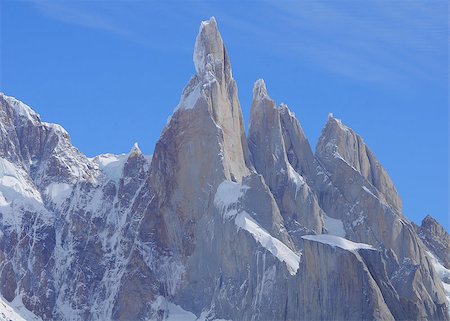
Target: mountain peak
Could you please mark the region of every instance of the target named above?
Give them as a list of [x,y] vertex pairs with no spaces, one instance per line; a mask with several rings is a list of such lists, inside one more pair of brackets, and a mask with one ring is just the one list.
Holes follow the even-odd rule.
[[39,114],[38,114],[27,105],[14,97],[5,95],[5,94],[0,92],[0,100],[4,100],[6,102],[12,107],[14,112],[19,116],[17,117],[23,118],[30,121],[35,124],[39,122],[40,118]]
[[335,131],[347,131],[351,130],[350,128],[343,124],[342,120],[335,117],[333,113],[328,113],[328,114],[326,126],[331,126],[333,127]]
[[135,142],[129,154],[129,156],[136,155],[142,155],[142,152],[139,147],[137,142]]
[[214,73],[217,64],[225,66],[226,55],[222,38],[218,30],[217,23],[213,16],[209,20],[201,22],[195,44],[193,58],[196,71],[199,76],[209,71]]
[[315,158],[298,120],[285,104],[278,106],[269,96],[263,79],[255,82],[247,138],[235,82],[232,78],[230,64],[215,18],[201,23],[194,54],[196,72],[184,89],[179,105],[155,145],[153,157],[144,156],[136,143],[125,155],[104,154],[88,159],[75,148],[59,126],[44,123],[23,105],[0,94],[0,316],[9,303],[22,312],[27,308],[44,320],[137,320],[142,318],[192,320],[196,319],[341,320],[450,320],[444,288],[450,274],[438,261],[449,267],[450,238],[429,216],[423,221],[430,224],[420,228],[422,243],[406,218],[390,209],[389,204],[401,211],[395,189],[386,173],[359,136],[330,115]]
[[[322,163],[326,164],[327,169],[332,173],[338,174],[342,173],[343,168],[338,166],[347,166],[358,172],[381,193],[382,197],[396,212],[401,213],[401,201],[399,196],[392,181],[387,173],[365,143],[363,139],[350,128],[344,125],[342,121],[329,114],[327,122],[318,141],[316,149],[316,156]],[[345,164],[337,165],[343,160]]]
[[422,225],[423,225],[428,222],[437,223],[435,219],[429,214],[427,214],[425,218],[422,221]]
[[265,98],[269,98],[264,80],[262,79],[257,79],[255,83],[253,89],[253,100],[257,101],[261,100]]

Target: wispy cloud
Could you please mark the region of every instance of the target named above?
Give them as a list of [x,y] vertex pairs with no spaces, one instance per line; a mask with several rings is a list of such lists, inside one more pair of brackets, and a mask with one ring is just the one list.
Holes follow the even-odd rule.
[[145,2],[139,1],[89,1],[41,0],[33,0],[32,2],[35,8],[42,14],[50,18],[64,23],[102,31],[121,37],[129,41],[148,47],[159,50],[164,50],[165,48],[147,37],[143,31],[135,28],[136,20],[143,19],[143,11],[138,9]]
[[43,14],[49,17],[62,22],[77,25],[84,27],[102,30],[123,36],[128,36],[129,31],[121,27],[109,17],[92,11],[93,10],[87,10],[80,5],[80,3],[64,1],[33,1],[35,7]]
[[189,42],[173,44],[152,41],[152,32],[158,32],[162,26],[152,25],[149,21],[156,16],[171,23],[181,21],[187,16],[204,16],[215,15],[219,18],[219,24],[232,29],[241,36],[235,38],[236,44],[248,48],[254,48],[284,59],[301,59],[333,73],[360,81],[391,83],[398,83],[410,78],[431,79],[437,74],[442,74],[442,61],[447,61],[448,51],[448,3],[444,0],[392,0],[366,1],[354,0],[332,1],[327,0],[273,1],[245,1],[238,4],[231,2],[226,4],[208,1],[37,1],[33,4],[42,14],[61,22],[111,33],[123,38],[161,51],[170,50],[175,46],[184,51],[190,50]]
[[[373,82],[396,83],[412,78],[416,78],[432,80],[436,73],[442,73],[442,62],[447,60],[448,52],[448,32],[447,1],[438,0],[432,1],[419,0],[399,1],[384,0],[376,1],[360,1],[356,0],[334,1],[304,0],[306,1],[266,1],[259,6],[265,6],[265,11],[264,24],[260,20],[238,12],[224,21],[235,28],[253,33],[242,46],[253,46],[255,42],[268,44],[263,50],[270,50],[276,55],[299,57],[334,73],[358,80]],[[259,20],[260,26],[254,27]]]

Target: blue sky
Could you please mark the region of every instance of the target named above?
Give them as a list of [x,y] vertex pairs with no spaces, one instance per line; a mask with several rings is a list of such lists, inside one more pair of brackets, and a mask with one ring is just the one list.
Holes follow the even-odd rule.
[[200,21],[215,16],[229,53],[244,115],[247,123],[251,101],[251,92],[254,81],[259,78],[265,78],[269,93],[278,103],[285,102],[298,116],[314,149],[329,111],[360,134],[391,175],[403,199],[405,215],[417,223],[429,212],[449,229],[449,191],[448,2],[439,0],[299,1],[70,1],[16,1],[2,0],[0,4],[1,21],[0,40],[0,90],[29,104],[47,121],[61,124],[70,132],[73,144],[89,156],[107,152],[118,153],[128,152],[136,141],[145,153],[151,154],[161,132],[178,101],[183,88],[193,73],[192,52]]

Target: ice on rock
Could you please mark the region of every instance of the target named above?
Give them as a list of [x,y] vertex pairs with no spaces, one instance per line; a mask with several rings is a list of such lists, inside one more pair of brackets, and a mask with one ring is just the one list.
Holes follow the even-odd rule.
[[197,74],[202,74],[205,70],[207,66],[208,61],[207,60],[209,53],[212,59],[218,59],[223,60],[223,42],[217,28],[217,23],[214,17],[212,17],[207,21],[203,21],[200,25],[199,32],[196,39],[194,50],[193,59],[195,67]]
[[187,87],[185,91],[183,93],[180,99],[180,101],[175,110],[182,109],[192,109],[196,106],[197,102],[201,96],[202,94],[202,88],[201,84],[197,84],[192,88]]
[[325,214],[323,214],[324,221],[324,225],[328,232],[328,234],[339,236],[344,238],[346,234],[342,220],[333,218],[328,216]]
[[258,101],[268,97],[268,95],[265,83],[263,79],[258,79],[255,83],[253,89],[253,99],[254,101]]

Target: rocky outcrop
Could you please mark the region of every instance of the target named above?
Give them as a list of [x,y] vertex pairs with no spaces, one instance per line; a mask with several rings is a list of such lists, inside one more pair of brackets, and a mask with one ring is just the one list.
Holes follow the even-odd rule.
[[136,144],[129,153],[120,155],[105,154],[88,159],[71,145],[68,133],[60,126],[43,122],[35,112],[14,98],[0,94],[0,292],[6,302],[21,304],[44,320],[169,320],[175,317],[185,320],[343,320],[449,320],[445,295],[447,270],[438,261],[448,253],[448,234],[428,217],[422,227],[414,228],[401,213],[401,202],[389,177],[359,136],[330,116],[314,155],[299,122],[286,105],[276,107],[261,79],[255,83],[248,138],[245,134],[242,113],[228,55],[214,19],[201,23],[194,50],[195,74],[184,89],[180,101],[157,143],[152,157],[144,156]]
[[[248,138],[249,146],[253,159],[253,163],[257,172],[263,176],[265,181],[275,198],[282,215],[285,219],[289,234],[297,241],[297,245],[301,247],[301,236],[306,234],[321,233],[323,228],[322,214],[315,195],[311,190],[304,177],[295,170],[289,161],[285,144],[287,140],[289,150],[295,163],[300,169],[307,168],[309,159],[305,159],[302,155],[297,158],[295,152],[300,154],[303,150],[299,146],[302,142],[295,138],[289,138],[298,133],[299,127],[293,128],[293,133],[282,130],[281,115],[289,111],[286,105],[279,109],[268,95],[264,80],[258,80],[255,84],[253,91],[253,100],[250,115],[250,121]],[[286,124],[285,118],[285,126],[296,126],[290,123]]]
[[[401,201],[393,184],[390,178],[373,154],[365,144],[361,137],[356,134],[339,120],[329,115],[327,124],[323,130],[316,149],[316,155],[322,162],[329,165],[334,164],[338,165],[343,162],[351,168],[360,173],[363,178],[374,187],[377,197],[384,201],[396,212],[401,212]],[[331,173],[340,170],[340,167],[332,166],[326,166]],[[336,158],[341,161],[335,162]]]
[[[300,283],[303,289],[300,296],[304,307],[300,319],[317,320],[395,320],[383,297],[383,295],[363,258],[364,252],[369,252],[367,255],[378,255],[370,252],[379,252],[372,248],[345,241],[337,237],[323,239],[307,236],[304,247],[304,263],[300,272]],[[308,287],[303,287],[302,284],[308,284]],[[339,294],[339,299],[334,296]],[[389,280],[385,277],[383,281]]]
[[313,186],[315,175],[316,161],[310,145],[302,128],[300,123],[293,112],[291,112],[286,104],[281,104],[279,107],[279,112],[283,139],[288,161],[298,174],[305,178],[310,186]]
[[[364,169],[369,165],[362,165],[364,157],[358,153],[362,150],[368,155],[368,148],[361,145],[362,141],[353,131],[331,116],[330,116],[319,140],[316,150],[316,156],[322,168],[318,177],[316,188],[322,209],[329,215],[343,221],[347,237],[356,242],[371,244],[379,248],[387,248],[392,250],[399,264],[405,267],[405,271],[413,272],[414,277],[406,278],[401,277],[401,282],[393,283],[402,300],[413,306],[417,311],[411,315],[421,318],[427,317],[438,319],[445,314],[445,293],[437,275],[433,272],[433,268],[424,248],[411,224],[400,212],[399,201],[395,201],[397,195],[390,183],[383,187],[377,187],[375,182],[391,182],[379,164],[372,159],[372,163],[377,164],[378,170],[373,172],[368,178]],[[381,178],[375,177],[376,173],[385,177]]]
[[429,250],[436,255],[447,269],[450,269],[450,236],[446,231],[434,218],[428,215],[422,220],[421,226],[414,226],[417,233],[420,238]]

